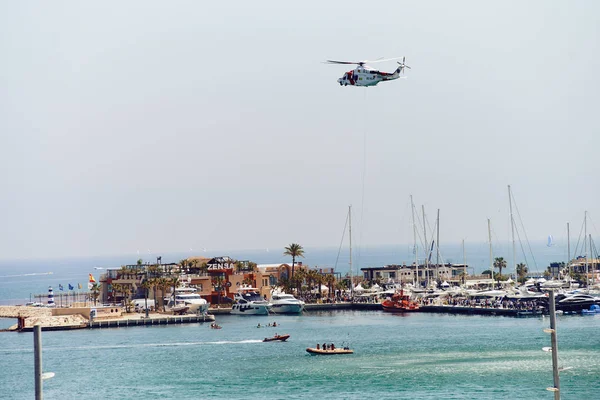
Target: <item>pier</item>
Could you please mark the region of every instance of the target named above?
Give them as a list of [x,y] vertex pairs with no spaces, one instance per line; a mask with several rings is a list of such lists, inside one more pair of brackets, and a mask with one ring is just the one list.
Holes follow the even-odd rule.
[[179,324],[212,322],[216,321],[214,315],[183,315],[146,318],[134,318],[130,319],[128,318],[116,320],[102,320],[90,321],[87,327],[91,329],[102,328],[127,327],[132,326],[146,326]]

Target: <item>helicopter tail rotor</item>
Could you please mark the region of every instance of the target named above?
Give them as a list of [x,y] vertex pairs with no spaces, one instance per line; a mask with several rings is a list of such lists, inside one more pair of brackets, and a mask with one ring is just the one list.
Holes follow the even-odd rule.
[[398,72],[403,74],[405,68],[411,69],[411,67],[405,64],[405,57],[403,57],[402,60],[402,62],[397,62],[399,65]]

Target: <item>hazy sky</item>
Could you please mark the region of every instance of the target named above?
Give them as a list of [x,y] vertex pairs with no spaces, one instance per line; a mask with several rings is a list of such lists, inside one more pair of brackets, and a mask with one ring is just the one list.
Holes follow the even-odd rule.
[[[0,2],[0,258],[117,254],[151,250],[161,252],[195,249],[236,249],[281,248],[295,241],[305,246],[336,246],[340,242],[348,205],[353,204],[353,234],[357,245],[412,243],[409,197],[412,193],[419,211],[422,204],[432,227],[437,209],[441,212],[440,237],[444,243],[487,240],[487,217],[499,238],[509,240],[507,184],[511,185],[529,239],[565,236],[567,221],[577,233],[587,209],[591,216],[590,231],[596,236],[600,227],[599,184],[600,3],[596,1],[378,1],[170,1],[115,2]],[[407,78],[368,88],[340,87],[336,81],[349,67],[322,64],[325,59],[357,60],[407,56]],[[372,65],[393,72],[394,61]]]

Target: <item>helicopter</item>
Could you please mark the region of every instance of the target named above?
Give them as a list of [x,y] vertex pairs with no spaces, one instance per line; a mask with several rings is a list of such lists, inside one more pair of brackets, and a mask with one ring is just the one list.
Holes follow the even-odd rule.
[[400,57],[385,59],[379,59],[371,61],[366,60],[357,62],[351,61],[344,61],[328,60],[324,63],[331,64],[354,64],[358,66],[355,69],[347,72],[340,78],[337,80],[340,86],[347,86],[347,85],[368,87],[369,86],[374,86],[383,81],[390,81],[400,78],[400,74],[403,74],[405,68],[411,69],[411,67],[405,64],[405,57],[402,57],[402,62],[397,62],[400,66],[393,72],[383,72],[372,68],[366,65],[367,63],[371,63],[387,61],[400,59]]

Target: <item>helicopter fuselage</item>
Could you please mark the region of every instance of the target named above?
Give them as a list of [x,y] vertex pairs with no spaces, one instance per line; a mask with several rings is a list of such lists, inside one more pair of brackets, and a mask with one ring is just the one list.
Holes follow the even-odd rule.
[[342,77],[338,79],[338,83],[342,86],[352,85],[353,86],[375,86],[380,82],[398,79],[400,75],[400,68],[392,73],[384,72],[360,66],[359,67],[345,73]]

